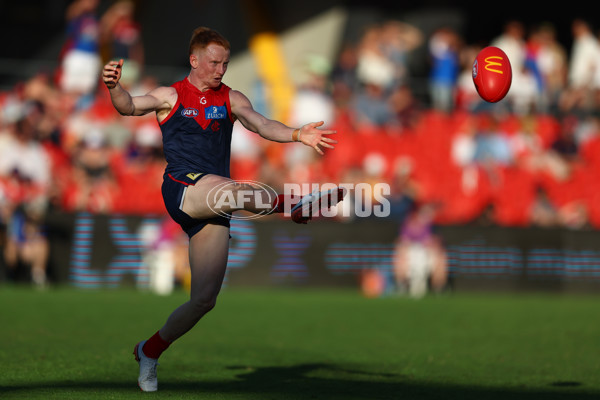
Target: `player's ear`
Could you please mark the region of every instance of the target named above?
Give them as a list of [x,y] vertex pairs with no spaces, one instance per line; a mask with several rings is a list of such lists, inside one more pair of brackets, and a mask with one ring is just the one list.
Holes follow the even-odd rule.
[[195,69],[196,68],[198,67],[198,58],[194,53],[190,54],[189,59],[191,67]]

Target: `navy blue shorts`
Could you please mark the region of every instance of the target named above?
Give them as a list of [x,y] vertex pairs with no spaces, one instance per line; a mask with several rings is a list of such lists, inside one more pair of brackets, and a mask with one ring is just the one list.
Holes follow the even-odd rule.
[[171,173],[165,175],[163,179],[162,190],[162,195],[167,211],[174,221],[178,223],[190,238],[195,234],[204,228],[207,224],[216,224],[230,227],[230,221],[228,218],[221,216],[205,219],[196,219],[191,217],[182,210],[184,196],[188,186],[192,186],[205,175],[196,173]]

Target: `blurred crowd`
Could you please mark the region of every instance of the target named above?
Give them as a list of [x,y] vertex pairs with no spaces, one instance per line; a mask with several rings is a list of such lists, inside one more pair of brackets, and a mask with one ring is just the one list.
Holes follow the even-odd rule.
[[[476,93],[472,80],[472,64],[482,45],[468,43],[454,30],[444,26],[427,35],[415,27],[399,21],[390,21],[366,27],[359,43],[347,43],[329,72],[314,69],[317,76],[299,88],[293,114],[303,116],[294,123],[306,122],[312,114],[310,104],[328,103],[329,117],[324,119],[339,132],[337,148],[321,160],[308,153],[299,159],[301,149],[290,149],[280,160],[293,181],[388,182],[392,187],[392,217],[402,221],[414,203],[434,206],[436,223],[558,227],[579,229],[600,227],[600,62],[600,43],[588,22],[572,20],[572,44],[568,50],[558,42],[556,29],[549,22],[530,27],[514,19],[488,44],[500,47],[508,54],[513,72],[512,86],[506,98],[495,104],[485,102]],[[419,82],[410,69],[411,51],[425,47],[428,53],[427,97],[417,96],[414,89]]]
[[[572,21],[572,45],[569,51],[557,41],[557,33],[551,23],[527,27],[515,19],[490,43],[506,51],[513,69],[513,83],[506,99],[496,104],[485,103],[477,95],[471,77],[472,62],[482,45],[466,43],[459,33],[445,26],[429,34],[401,21],[388,21],[366,27],[359,41],[344,44],[333,64],[316,55],[306,62],[306,79],[298,83],[287,123],[294,126],[321,119],[337,131],[338,147],[322,158],[305,146],[275,144],[262,140],[236,123],[232,148],[232,177],[242,180],[257,180],[281,190],[285,182],[390,183],[391,217],[403,221],[416,204],[430,206],[436,223],[583,228],[600,228],[600,42],[589,24],[582,20]],[[100,67],[110,59],[125,58],[122,84],[136,94],[144,94],[158,85],[157,78],[144,74],[144,53],[140,25],[136,21],[133,1],[120,0],[99,16],[97,0],[75,0],[66,12],[68,38],[59,57],[59,68],[51,74],[40,73],[0,94],[0,247],[9,266],[21,261],[32,264],[32,276],[42,282],[47,246],[43,224],[44,217],[52,211],[136,214],[165,214],[160,193],[164,164],[160,130],[153,115],[139,118],[121,117],[112,107],[108,92],[100,83]],[[428,49],[427,97],[415,95],[416,80],[410,68],[411,56],[418,47]],[[265,102],[249,93],[256,105]]]

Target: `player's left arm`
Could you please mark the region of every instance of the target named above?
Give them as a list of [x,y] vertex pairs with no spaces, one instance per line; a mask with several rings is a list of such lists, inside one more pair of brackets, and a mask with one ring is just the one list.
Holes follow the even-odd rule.
[[254,110],[251,103],[247,97],[239,91],[230,90],[230,100],[232,112],[245,128],[258,134],[265,139],[283,143],[295,141],[299,141],[308,146],[314,148],[320,155],[324,154],[321,148],[332,148],[337,141],[327,136],[336,133],[336,130],[318,129],[325,123],[323,121],[310,123],[298,128],[292,128],[278,121],[269,119]]

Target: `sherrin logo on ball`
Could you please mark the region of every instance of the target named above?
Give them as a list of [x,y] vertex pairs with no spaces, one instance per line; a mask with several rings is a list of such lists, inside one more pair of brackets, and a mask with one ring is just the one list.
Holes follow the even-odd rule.
[[509,59],[503,50],[497,47],[489,46],[481,50],[476,57],[473,64],[472,73],[473,79],[477,92],[485,101],[493,103],[497,102],[503,99],[509,91],[512,80],[512,71]]

